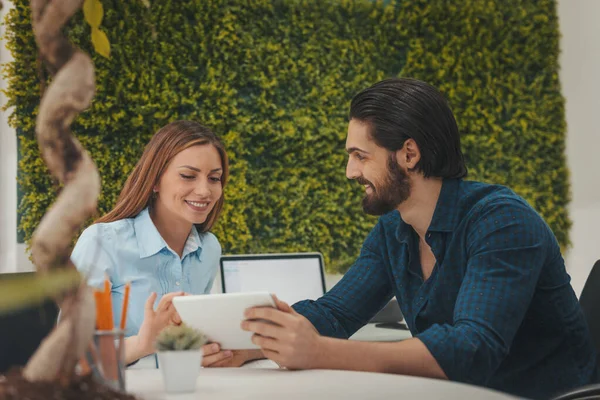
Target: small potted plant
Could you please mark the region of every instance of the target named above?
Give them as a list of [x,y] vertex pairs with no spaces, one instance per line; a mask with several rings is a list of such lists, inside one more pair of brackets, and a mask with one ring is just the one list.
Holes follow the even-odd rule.
[[193,392],[196,387],[196,380],[200,370],[203,355],[202,351],[202,347],[207,341],[206,336],[201,332],[185,324],[177,326],[172,325],[167,327],[161,331],[156,340],[156,345],[159,364],[159,368],[161,369],[166,391],[170,393]]

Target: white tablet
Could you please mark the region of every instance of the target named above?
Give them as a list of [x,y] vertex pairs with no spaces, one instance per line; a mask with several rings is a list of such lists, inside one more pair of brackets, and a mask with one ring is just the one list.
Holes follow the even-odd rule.
[[255,349],[260,348],[253,344],[251,340],[253,333],[242,330],[240,325],[245,318],[244,313],[247,308],[264,306],[269,307],[275,307],[275,303],[268,292],[253,292],[249,293],[235,293],[180,296],[173,298],[173,303],[182,320],[186,324],[203,332],[211,342],[219,343],[222,349],[232,350],[249,349]]

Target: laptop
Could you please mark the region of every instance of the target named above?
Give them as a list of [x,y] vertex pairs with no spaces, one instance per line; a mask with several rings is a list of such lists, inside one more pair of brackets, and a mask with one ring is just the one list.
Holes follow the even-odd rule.
[[319,252],[306,253],[226,255],[221,257],[220,262],[222,293],[257,292],[264,291],[275,294],[280,299],[291,305],[302,300],[315,300],[322,296],[326,291],[323,257]]
[[[266,291],[275,294],[282,300],[291,305],[302,300],[316,300],[326,293],[326,288],[323,257],[320,252],[309,253],[240,255],[228,255],[222,256],[220,262],[221,288],[223,293],[256,292]],[[397,300],[393,298],[369,321],[383,328],[402,329],[407,329],[404,324],[399,324],[403,319]]]

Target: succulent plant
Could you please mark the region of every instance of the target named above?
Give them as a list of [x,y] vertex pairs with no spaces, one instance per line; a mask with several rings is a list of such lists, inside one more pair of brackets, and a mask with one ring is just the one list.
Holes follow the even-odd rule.
[[201,348],[207,341],[206,335],[200,331],[193,328],[185,324],[178,325],[180,326],[171,325],[162,330],[157,337],[156,342],[157,351],[173,351],[192,350]]

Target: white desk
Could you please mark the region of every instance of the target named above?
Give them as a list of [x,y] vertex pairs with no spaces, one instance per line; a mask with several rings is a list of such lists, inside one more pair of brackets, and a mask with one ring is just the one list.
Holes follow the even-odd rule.
[[397,398],[426,400],[430,399],[463,400],[468,398],[494,400],[513,399],[513,397],[497,392],[473,386],[445,381],[396,375],[346,371],[315,370],[299,371],[290,371],[283,369],[215,368],[203,368],[197,378],[196,391],[192,393],[167,395],[164,391],[161,370],[128,370],[126,373],[127,391],[142,400],[189,400],[250,399],[267,400],[332,399],[348,400],[357,399],[393,399]]
[[[161,371],[157,369],[127,369],[126,374],[127,390],[141,400],[250,399],[266,400],[327,399],[351,400],[356,399],[391,399],[401,397],[407,399],[417,398],[421,400],[436,399],[453,400],[463,400],[467,398],[483,398],[490,400],[515,399],[510,396],[497,392],[473,386],[445,381],[397,375],[347,371],[314,370],[304,371],[290,371],[278,368],[277,364],[269,360],[260,360],[246,364],[243,368],[201,368],[194,393],[167,395],[164,390]],[[358,330],[350,339],[355,340],[380,341],[397,341],[411,338],[410,331],[376,328],[372,323]]]

